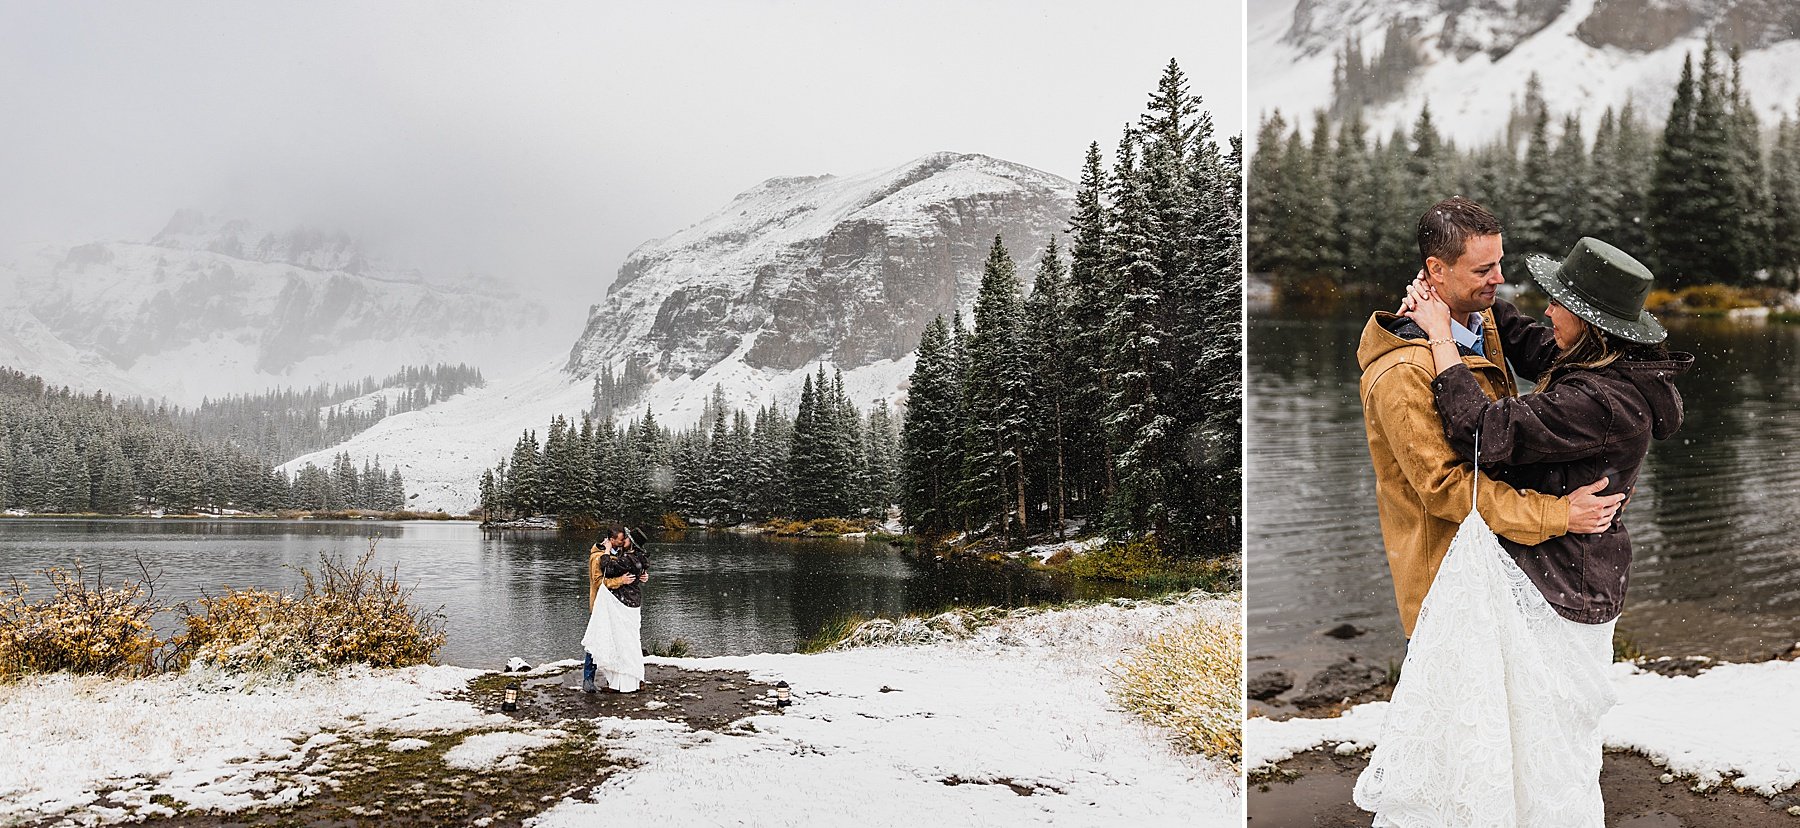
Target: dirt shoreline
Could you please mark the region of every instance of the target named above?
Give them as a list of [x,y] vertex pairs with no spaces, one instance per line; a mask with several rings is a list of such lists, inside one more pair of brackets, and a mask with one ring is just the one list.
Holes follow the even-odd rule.
[[[1640,754],[1610,750],[1605,757],[1600,784],[1606,804],[1606,825],[1621,828],[1798,828],[1800,819],[1785,812],[1787,808],[1800,804],[1800,788],[1770,799],[1724,787],[1702,794],[1691,791],[1688,781],[1660,782],[1663,771]],[[1308,750],[1278,765],[1277,777],[1251,783],[1248,792],[1248,825],[1258,828],[1367,828],[1372,816],[1356,807],[1350,798],[1357,777],[1367,765],[1366,755],[1339,755],[1328,748]]]
[[[140,824],[176,828],[278,828],[286,826],[439,825],[517,826],[565,798],[583,798],[615,772],[632,765],[596,747],[595,720],[609,717],[677,722],[696,730],[730,731],[734,723],[751,715],[774,713],[769,687],[739,672],[688,670],[648,663],[644,685],[637,693],[580,693],[580,668],[530,675],[490,673],[473,678],[461,697],[488,712],[499,712],[501,694],[508,683],[520,683],[520,710],[506,714],[522,728],[555,730],[565,734],[546,746],[523,754],[521,762],[479,770],[458,769],[445,763],[445,753],[479,730],[424,734],[415,749],[400,751],[392,747],[399,734],[380,732],[350,735],[310,752],[297,766],[325,783],[317,792],[296,802],[228,813],[183,809],[183,803],[165,798],[155,801],[176,811],[172,816],[147,815]],[[69,824],[69,813],[23,822],[33,828]],[[295,783],[294,774],[279,772],[265,775],[275,790]],[[105,791],[99,805],[108,805]]]

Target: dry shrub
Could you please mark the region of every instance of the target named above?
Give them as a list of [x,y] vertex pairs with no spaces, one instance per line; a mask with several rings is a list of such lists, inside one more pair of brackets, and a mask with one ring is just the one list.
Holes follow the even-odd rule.
[[1716,284],[1689,286],[1679,291],[1678,296],[1682,306],[1694,311],[1727,311],[1739,308],[1757,307],[1760,303],[1745,292],[1732,286]]
[[186,655],[192,660],[225,668],[297,672],[359,662],[378,667],[397,667],[425,663],[445,643],[442,611],[426,612],[411,605],[411,590],[400,587],[396,569],[385,572],[370,565],[373,549],[351,564],[323,555],[318,574],[301,568],[305,591],[299,597],[257,590],[235,590],[197,600],[201,612],[185,612],[186,633],[181,640]]
[[154,579],[146,571],[142,581],[126,580],[115,586],[105,585],[102,568],[95,568],[90,581],[88,570],[78,562],[71,570],[52,568],[41,572],[51,584],[51,595],[38,603],[28,599],[29,587],[14,578],[0,598],[0,679],[13,679],[25,674],[66,671],[112,675],[146,674],[156,666],[163,643],[153,634],[152,619],[168,609],[155,598]]
[[1238,765],[1242,757],[1243,681],[1243,629],[1238,620],[1216,621],[1197,619],[1160,634],[1121,664],[1113,694],[1125,707],[1151,723],[1173,731],[1179,748]]
[[1672,291],[1666,289],[1658,288],[1650,291],[1645,301],[1645,308],[1653,313],[1662,314],[1679,313],[1681,309],[1681,302],[1678,296]]
[[761,526],[768,533],[783,537],[839,536],[846,534],[867,531],[870,526],[835,517],[806,520],[795,520],[776,518],[765,521]]

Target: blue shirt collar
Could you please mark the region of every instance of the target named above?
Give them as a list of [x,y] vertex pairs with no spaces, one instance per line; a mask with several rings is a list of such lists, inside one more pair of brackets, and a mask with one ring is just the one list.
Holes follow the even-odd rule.
[[1453,317],[1451,335],[1458,345],[1472,350],[1485,357],[1484,338],[1482,334],[1483,316],[1478,313],[1473,315],[1473,327],[1468,327]]

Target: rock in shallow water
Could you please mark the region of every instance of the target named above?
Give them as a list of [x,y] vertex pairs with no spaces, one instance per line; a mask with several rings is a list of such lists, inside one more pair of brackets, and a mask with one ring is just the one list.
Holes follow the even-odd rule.
[[1284,670],[1271,670],[1259,674],[1248,681],[1247,694],[1252,700],[1267,701],[1291,689],[1294,685],[1294,677],[1291,672]]
[[1316,674],[1308,681],[1303,694],[1292,699],[1292,703],[1300,707],[1323,707],[1343,702],[1379,687],[1388,681],[1387,669],[1350,660],[1346,660],[1333,664]]

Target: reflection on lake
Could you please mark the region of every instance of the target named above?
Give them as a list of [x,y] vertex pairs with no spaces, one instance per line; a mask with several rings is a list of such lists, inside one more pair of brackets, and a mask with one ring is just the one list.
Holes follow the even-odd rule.
[[[1669,319],[1671,348],[1696,353],[1697,368],[1677,381],[1685,399],[1686,423],[1673,439],[1654,443],[1625,517],[1634,541],[1632,584],[1619,629],[1650,655],[1707,654],[1739,660],[1764,656],[1800,640],[1800,418],[1800,326]],[[1247,450],[1248,609],[1252,673],[1278,667],[1295,670],[1300,678],[1351,653],[1380,664],[1401,658],[1403,648],[1375,510],[1374,483],[1362,424],[1354,350],[1367,313],[1348,310],[1319,318],[1266,310],[1250,317]],[[1321,631],[1347,620],[1371,633],[1346,643],[1322,636]]]
[[[302,580],[292,567],[316,568],[321,551],[355,558],[376,538],[376,564],[397,568],[402,584],[415,587],[416,604],[445,610],[449,638],[438,660],[467,666],[496,666],[515,654],[531,662],[580,657],[579,640],[587,618],[586,553],[593,539],[590,533],[485,532],[472,523],[439,522],[0,519],[0,577],[18,577],[42,589],[36,570],[80,561],[104,565],[108,578],[137,575],[134,555],[162,574],[158,595],[173,604],[228,585],[299,591]],[[833,620],[851,614],[890,615],[937,610],[953,604],[1014,606],[1086,596],[1088,591],[1046,574],[970,561],[942,562],[918,558],[881,544],[824,539],[792,540],[726,533],[672,534],[651,544],[652,580],[646,585],[642,640],[649,646],[686,638],[695,655],[790,652]]]

